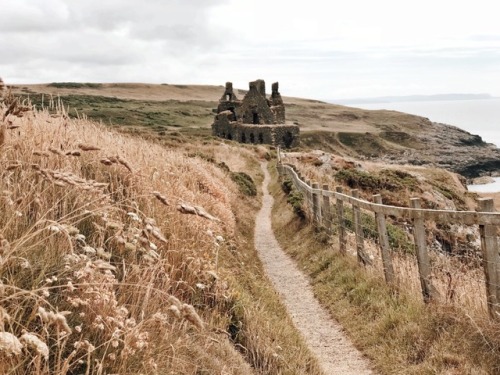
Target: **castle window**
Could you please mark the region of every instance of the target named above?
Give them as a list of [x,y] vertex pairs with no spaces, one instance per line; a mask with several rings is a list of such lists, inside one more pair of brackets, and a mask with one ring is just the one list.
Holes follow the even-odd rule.
[[258,113],[254,112],[253,115],[253,124],[258,124],[260,123],[259,118],[259,117]]
[[264,143],[263,134],[261,133],[259,133],[258,138],[258,140],[260,144]]
[[243,133],[242,132],[241,139],[241,143],[246,143],[246,135]]
[[250,143],[253,143],[251,144],[255,143],[255,137],[253,133],[250,133]]
[[235,107],[230,107],[229,110],[231,111],[232,115],[231,119],[232,121],[236,121],[236,116]]
[[227,93],[229,94],[226,94],[226,100],[229,101],[231,100],[231,94]]

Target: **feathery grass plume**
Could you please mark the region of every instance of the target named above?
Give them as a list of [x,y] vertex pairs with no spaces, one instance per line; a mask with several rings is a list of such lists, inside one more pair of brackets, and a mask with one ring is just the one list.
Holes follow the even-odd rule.
[[163,195],[157,191],[153,191],[153,193],[152,194],[162,203],[167,206],[169,206],[170,205],[167,198]]
[[46,360],[48,360],[49,354],[49,350],[47,344],[40,339],[34,334],[25,332],[20,338],[20,342],[24,344],[27,348],[33,349]]
[[109,166],[113,164],[114,162],[108,158],[102,158],[104,159],[100,159],[100,163],[105,164],[103,165]]
[[200,216],[213,221],[221,221],[218,218],[208,213],[203,207],[197,206],[192,206],[185,203],[179,203],[177,210],[182,213],[187,214],[192,214]]
[[0,353],[7,357],[17,356],[21,354],[23,346],[22,344],[16,336],[8,332],[0,332]]
[[70,335],[72,331],[67,322],[65,315],[66,315],[70,312],[61,312],[55,313],[50,311],[46,311],[41,305],[38,309],[38,314],[44,323],[53,324],[58,328]]
[[57,155],[61,156],[65,156],[65,153],[60,150],[57,149],[53,147],[49,147],[49,151]]
[[117,156],[116,159],[118,162],[119,163],[126,167],[132,174],[133,172],[133,170],[128,161],[123,158],[119,156]]
[[196,327],[200,329],[204,329],[204,324],[202,320],[199,316],[196,311],[192,305],[184,304],[183,303],[181,310],[183,314],[183,317]]
[[96,151],[101,150],[101,148],[91,145],[87,144],[79,143],[78,146],[82,151]]

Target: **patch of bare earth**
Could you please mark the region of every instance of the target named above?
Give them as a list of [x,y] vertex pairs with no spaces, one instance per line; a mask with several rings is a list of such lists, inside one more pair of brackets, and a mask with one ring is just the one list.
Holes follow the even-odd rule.
[[274,235],[271,225],[271,211],[274,201],[268,190],[270,178],[267,168],[267,163],[263,163],[262,168],[265,178],[263,184],[263,205],[257,216],[255,231],[255,245],[268,276],[284,302],[295,325],[301,333],[308,344],[312,352],[316,355],[325,374],[359,375],[366,374],[373,374],[368,361],[353,345],[345,335],[341,326],[331,318],[327,311],[323,308],[315,298],[307,277],[299,270],[293,260],[285,254],[279,245]]

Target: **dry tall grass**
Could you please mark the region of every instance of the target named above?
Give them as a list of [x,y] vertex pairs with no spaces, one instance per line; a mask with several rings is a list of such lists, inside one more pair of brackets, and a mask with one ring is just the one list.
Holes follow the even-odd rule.
[[[487,314],[486,301],[486,292],[484,272],[481,263],[481,255],[479,233],[479,227],[450,223],[446,225],[426,222],[427,237],[433,284],[438,292],[440,302],[453,305],[480,320]],[[396,191],[389,191],[381,187],[370,187],[359,190],[363,198],[370,201],[374,193],[381,193],[385,202],[391,201],[408,205],[409,197],[419,197],[430,202],[440,209],[449,209],[454,206],[453,201],[440,193],[435,184],[445,183],[448,188],[463,192],[464,201],[468,201],[469,209],[474,209],[472,201],[454,174],[435,168],[420,168],[401,166],[400,170],[410,172],[417,176],[419,183],[418,190],[410,191],[404,188]],[[418,297],[421,291],[411,222],[393,222],[401,228],[398,236],[404,236],[408,247],[404,250],[393,248],[391,252],[397,283],[400,288]],[[383,278],[383,269],[380,250],[377,243],[378,237],[373,213],[361,209],[363,217],[362,223],[363,231],[371,234],[371,238],[365,238],[365,247],[374,263],[372,268],[379,277]],[[316,166],[305,157],[298,158],[289,157],[284,160],[293,162],[308,179],[328,184],[333,191],[339,183],[328,165]],[[355,253],[356,246],[354,234],[348,228],[348,248]],[[370,163],[369,168],[374,171],[384,169],[386,165]],[[343,165],[337,161],[335,167],[340,169]],[[349,193],[350,187],[344,186],[345,192]],[[336,217],[332,226],[339,225]]]
[[[135,139],[107,131],[104,127],[82,120],[71,120],[62,112],[56,117],[44,112],[31,112],[20,118],[8,112],[10,106],[2,104],[4,139],[0,154],[0,373],[24,374],[193,373],[205,369],[211,373],[250,373],[249,366],[235,353],[226,336],[207,330],[205,321],[219,321],[225,325],[223,310],[231,296],[217,263],[220,243],[234,234],[236,220],[229,203],[239,194],[224,172],[214,165],[139,139]],[[201,207],[214,218],[183,214],[179,209],[180,204]]]
[[292,326],[284,308],[266,280],[252,245],[253,221],[259,200],[244,196],[230,177],[230,170],[244,170],[259,180],[257,157],[264,157],[267,150],[237,146],[217,141],[202,141],[180,144],[174,149],[164,147],[161,140],[148,140],[117,133],[85,119],[69,119],[60,103],[50,103],[59,107],[58,115],[26,110],[22,102],[11,107],[8,97],[0,103],[0,118],[5,134],[0,150],[0,374],[203,374],[304,373],[320,375],[319,367]]
[[[371,358],[377,370],[383,374],[497,374],[500,370],[500,356],[499,323],[489,318],[485,311],[484,284],[481,279],[481,269],[467,269],[453,258],[432,255],[433,280],[443,298],[437,303],[423,304],[414,256],[398,253],[393,254],[399,288],[395,290],[387,285],[383,279],[377,246],[367,241],[365,250],[375,257],[376,267],[362,267],[357,263],[354,234],[348,237],[348,254],[354,256],[344,256],[339,252],[337,235],[329,238],[320,230],[306,220],[302,220],[292,211],[274,170],[276,180],[270,189],[277,200],[273,212],[273,227],[282,248],[293,257],[310,277],[315,294],[319,300],[343,326],[357,347]],[[450,279],[445,272],[455,272]]]
[[[145,142],[107,132],[99,126],[85,121],[71,121],[64,114],[53,118],[42,111],[20,118],[8,117],[18,128],[8,131],[0,156],[0,213],[1,259],[0,263],[2,324],[5,335],[3,345],[12,348],[1,351],[2,373],[154,373],[161,369],[176,368],[189,373],[200,366],[193,361],[192,351],[204,351],[217,357],[217,350],[211,350],[217,340],[204,329],[204,321],[212,308],[225,302],[228,287],[219,281],[217,259],[218,241],[234,233],[236,222],[229,203],[236,193],[230,189],[225,175],[219,168]],[[201,206],[218,220],[183,215],[178,209],[179,204]],[[19,353],[17,339],[24,351]],[[157,200],[158,195],[166,197],[164,201]]]

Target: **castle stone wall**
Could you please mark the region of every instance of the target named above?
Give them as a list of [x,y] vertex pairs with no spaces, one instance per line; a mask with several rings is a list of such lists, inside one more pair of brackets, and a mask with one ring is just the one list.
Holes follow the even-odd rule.
[[259,144],[265,144],[278,145],[284,148],[292,148],[299,146],[299,127],[295,125],[267,125],[269,124],[254,126],[256,125],[238,123],[229,121],[227,117],[224,117],[214,123],[212,127],[212,134],[215,136],[240,142],[240,143]]
[[243,99],[239,101],[234,93],[232,83],[227,81],[224,93],[220,100],[214,122],[212,126],[212,134],[215,136],[236,141],[243,143],[279,145],[285,148],[297,147],[299,143],[299,126],[285,123],[285,107],[279,91],[279,86],[277,82],[272,84],[272,92],[270,98],[266,97],[264,80],[258,80],[249,83],[249,90]]

